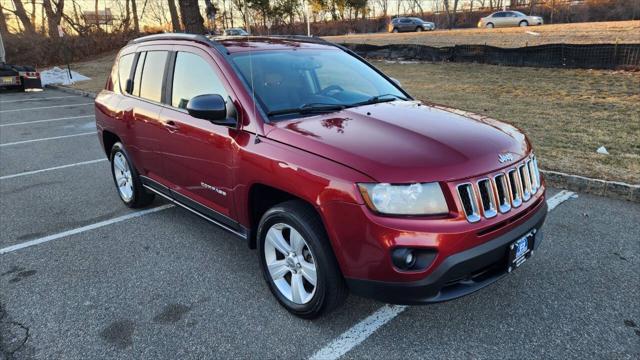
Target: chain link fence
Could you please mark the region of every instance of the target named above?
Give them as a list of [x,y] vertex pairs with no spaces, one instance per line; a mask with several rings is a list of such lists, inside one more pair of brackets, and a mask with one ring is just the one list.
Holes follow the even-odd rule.
[[424,45],[408,44],[399,44],[379,46],[367,44],[342,44],[364,57],[375,59],[398,60],[412,60],[438,62],[442,61],[457,62],[469,62],[513,66],[569,68],[606,69],[617,69],[640,70],[640,44],[553,44],[515,48],[505,48],[483,45],[458,45],[450,47],[433,47]]

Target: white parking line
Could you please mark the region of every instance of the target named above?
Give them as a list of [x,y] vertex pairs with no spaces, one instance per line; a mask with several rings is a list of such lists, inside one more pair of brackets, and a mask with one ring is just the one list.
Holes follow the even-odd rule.
[[94,105],[94,103],[82,103],[78,104],[74,104],[58,105],[42,107],[29,108],[25,108],[6,110],[0,110],[0,113],[16,112],[21,111],[28,111],[46,109],[54,108],[67,107],[79,106]]
[[29,121],[13,123],[4,124],[0,124],[0,127],[15,126],[21,125],[25,125],[37,123],[41,123],[57,121],[71,120],[88,118],[96,116],[94,115],[83,115],[81,116],[66,117],[49,119],[39,120]]
[[407,306],[384,305],[377,311],[352,327],[338,338],[313,355],[309,360],[317,360],[336,359],[340,357],[362,342],[378,329],[405,310]]
[[64,165],[48,168],[43,169],[24,172],[10,175],[0,176],[0,180],[4,180],[19,177],[30,175],[56,170],[68,168],[78,166],[91,164],[106,161],[109,159],[103,158],[104,159],[99,159],[81,162],[70,164]]
[[74,95],[70,95],[68,96],[46,97],[42,98],[31,98],[15,100],[1,101],[0,100],[0,104],[14,103],[19,102],[35,101],[42,100],[47,100],[60,99],[77,97],[79,96]]
[[553,210],[554,209],[559,205],[565,201],[569,200],[570,198],[574,198],[578,196],[578,195],[573,192],[565,190],[562,190],[547,200],[548,210],[549,211]]
[[29,247],[55,240],[68,236],[77,234],[92,230],[127,220],[168,209],[175,206],[171,204],[169,204],[127,214],[122,216],[107,220],[85,226],[32,240],[0,249],[0,255],[6,254],[12,252]]
[[[393,319],[409,307],[407,306],[397,306],[385,305],[372,314],[349,329],[324,347],[311,356],[310,360],[334,360],[339,358],[364,341],[378,329]],[[547,200],[548,212],[554,209],[561,203],[577,196],[576,194],[570,191],[563,190]]]
[[94,132],[90,132],[82,133],[67,135],[53,137],[36,139],[20,141],[7,143],[0,144],[0,147],[10,146],[28,143],[44,141],[60,139],[74,137],[81,136],[92,135],[96,134],[95,130]]

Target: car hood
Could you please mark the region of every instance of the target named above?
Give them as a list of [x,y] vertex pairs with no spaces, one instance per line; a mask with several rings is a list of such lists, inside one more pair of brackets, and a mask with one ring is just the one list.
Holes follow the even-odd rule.
[[485,117],[453,109],[411,101],[396,101],[346,109],[338,112],[273,123],[265,136],[272,139],[313,153],[343,164],[359,171],[380,182],[396,183],[442,181],[450,181],[480,175],[509,165],[498,162],[498,154],[513,153],[514,162],[529,154],[530,146],[524,135],[513,126]]

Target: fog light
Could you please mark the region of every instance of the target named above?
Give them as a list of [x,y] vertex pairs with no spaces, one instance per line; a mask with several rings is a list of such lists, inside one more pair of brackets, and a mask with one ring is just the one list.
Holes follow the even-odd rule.
[[416,257],[411,249],[404,248],[400,248],[393,251],[392,256],[392,260],[395,266],[402,270],[409,270],[414,267],[416,261]]

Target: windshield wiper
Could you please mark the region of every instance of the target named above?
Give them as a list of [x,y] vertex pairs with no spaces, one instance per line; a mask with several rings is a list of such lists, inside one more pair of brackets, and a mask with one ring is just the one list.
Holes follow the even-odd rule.
[[290,114],[303,114],[322,113],[342,110],[347,106],[340,104],[314,103],[307,103],[309,104],[304,104],[299,107],[295,108],[277,110],[268,112],[267,115],[272,116]]
[[400,96],[395,94],[387,93],[389,94],[384,94],[373,96],[366,100],[349,105],[349,107],[353,107],[372,104],[386,102],[394,101],[399,99],[400,100],[407,101],[408,99],[402,96]]

